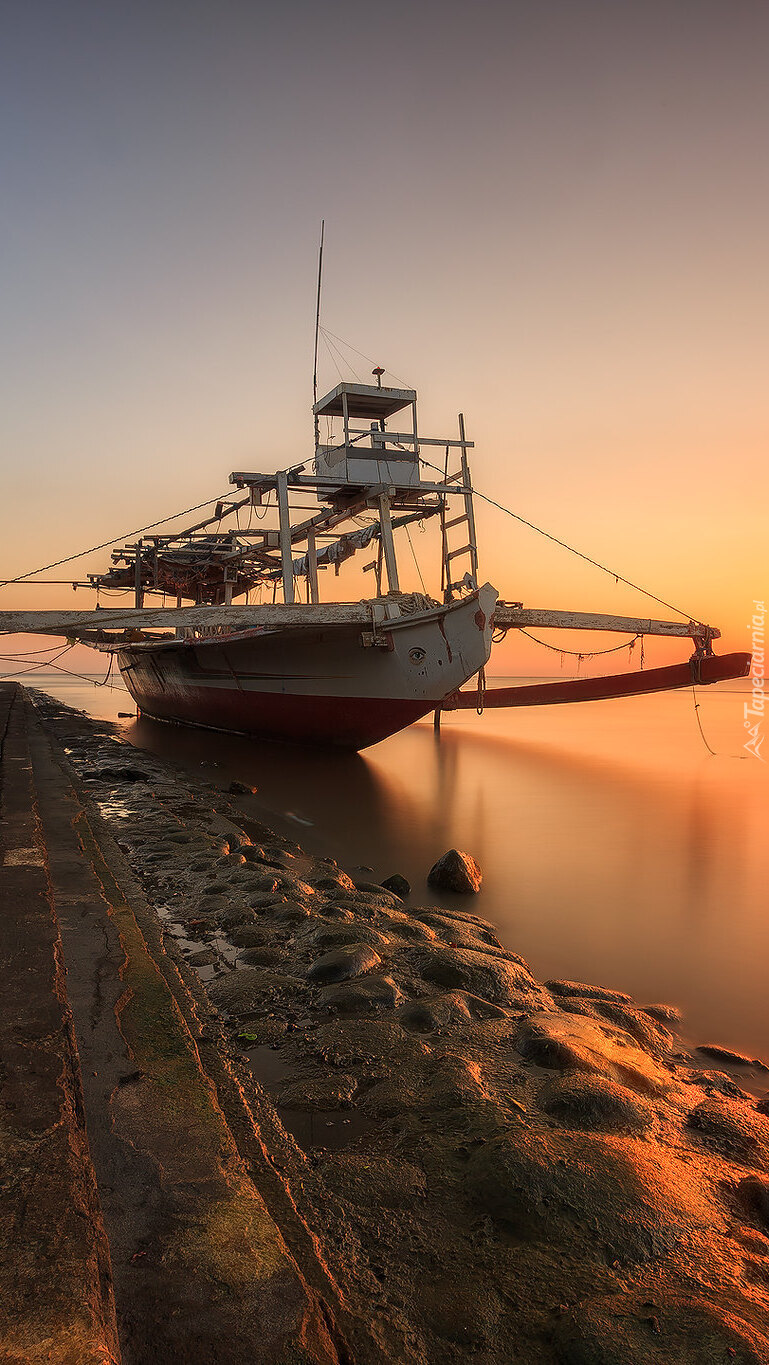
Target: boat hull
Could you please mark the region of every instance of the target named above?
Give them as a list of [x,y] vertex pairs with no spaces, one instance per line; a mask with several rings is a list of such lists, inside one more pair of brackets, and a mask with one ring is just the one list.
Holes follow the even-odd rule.
[[377,629],[375,642],[357,626],[334,626],[241,632],[233,635],[126,647],[118,651],[118,661],[125,683],[143,714],[157,719],[297,743],[331,744],[352,749],[368,748],[428,713],[486,664],[491,648],[491,620],[497,593],[488,586],[450,606],[394,618]]

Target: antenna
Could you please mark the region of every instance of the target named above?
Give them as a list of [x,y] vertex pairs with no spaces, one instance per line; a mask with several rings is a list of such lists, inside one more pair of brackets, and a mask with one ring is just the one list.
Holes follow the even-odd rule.
[[[317,403],[317,385],[318,349],[320,321],[322,274],[323,251],[325,220],[322,219],[319,250],[317,286],[316,317],[314,345],[313,392],[313,404]],[[319,440],[319,422],[316,414],[314,418],[315,430],[315,443],[317,448]]]

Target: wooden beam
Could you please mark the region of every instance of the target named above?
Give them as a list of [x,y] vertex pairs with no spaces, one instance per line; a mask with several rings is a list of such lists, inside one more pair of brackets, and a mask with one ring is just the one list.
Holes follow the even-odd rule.
[[693,622],[675,622],[636,617],[592,613],[570,612],[536,608],[527,608],[498,603],[494,613],[494,627],[507,629],[526,628],[606,631],[623,633],[691,638],[720,638],[720,631],[713,627]]
[[281,552],[283,596],[285,604],[294,604],[294,589],[293,566],[291,547],[292,543],[287,480],[289,475],[284,471],[280,471],[277,476],[277,496],[279,516],[280,554]]
[[[209,628],[213,626],[234,630],[258,627],[282,628],[318,624],[365,624],[371,622],[371,607],[364,603],[288,604],[277,603],[227,607],[105,608],[90,610],[28,610],[0,611],[0,634],[33,633],[73,637],[85,631],[126,630],[169,630],[179,628]],[[498,603],[494,613],[494,626],[509,629],[522,627],[589,630],[702,639],[720,637],[718,629],[698,623],[667,622],[643,618],[519,608]]]
[[399,592],[399,583],[397,561],[393,539],[389,496],[384,492],[379,498],[380,533],[387,575],[389,592]]
[[259,626],[277,628],[322,624],[371,624],[371,610],[359,603],[310,605],[294,603],[289,605],[279,603],[227,607],[221,606],[144,609],[121,608],[88,610],[0,611],[0,633],[10,634],[21,633],[50,634],[65,637],[74,637],[83,632],[116,630],[120,631],[169,630],[177,628],[200,629],[215,627],[233,630],[253,628]]
[[310,528],[307,533],[308,584],[310,602],[316,606],[320,601],[319,594],[317,553],[316,537],[314,528]]

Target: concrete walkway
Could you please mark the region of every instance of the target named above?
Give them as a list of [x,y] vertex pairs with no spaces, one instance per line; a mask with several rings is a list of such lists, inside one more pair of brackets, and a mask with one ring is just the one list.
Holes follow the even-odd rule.
[[309,1255],[301,1270],[267,1206],[240,1130],[235,1138],[215,1065],[206,1067],[196,1004],[164,952],[158,928],[114,845],[94,825],[56,746],[42,730],[28,697],[16,685],[0,684],[2,851],[0,938],[5,978],[0,996],[0,1121],[2,1125],[0,1230],[10,1251],[0,1272],[0,1360],[96,1363],[230,1365],[245,1361],[273,1365],[336,1365],[349,1359],[324,1293],[323,1267]]

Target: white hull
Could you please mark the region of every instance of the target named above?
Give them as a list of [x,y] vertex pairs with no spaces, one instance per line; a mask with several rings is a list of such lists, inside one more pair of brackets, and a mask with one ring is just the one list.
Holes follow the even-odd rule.
[[378,628],[375,643],[359,626],[323,624],[278,630],[245,631],[227,636],[131,646],[119,650],[118,660],[126,685],[144,714],[166,720],[290,741],[335,744],[357,749],[373,744],[424,716],[486,664],[491,650],[491,619],[498,594],[488,584],[474,594],[443,607],[393,618]]

